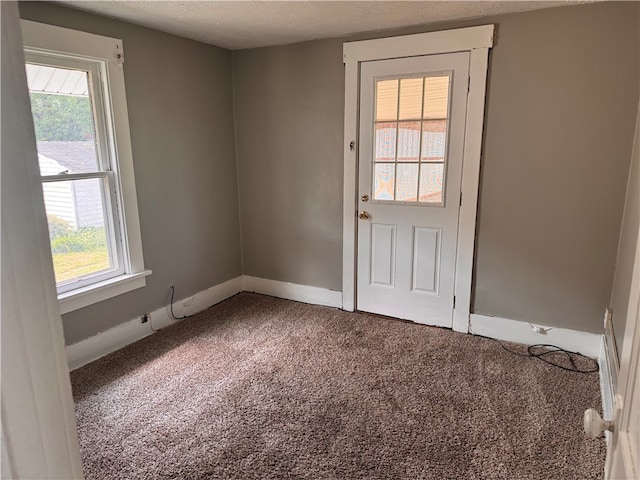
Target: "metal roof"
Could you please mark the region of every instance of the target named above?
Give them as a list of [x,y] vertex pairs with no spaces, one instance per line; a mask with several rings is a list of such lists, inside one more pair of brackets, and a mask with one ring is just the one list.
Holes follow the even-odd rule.
[[80,70],[60,68],[27,63],[26,66],[27,79],[30,92],[36,92],[56,94],[62,94],[78,96],[88,96],[88,84],[87,79],[88,73]]

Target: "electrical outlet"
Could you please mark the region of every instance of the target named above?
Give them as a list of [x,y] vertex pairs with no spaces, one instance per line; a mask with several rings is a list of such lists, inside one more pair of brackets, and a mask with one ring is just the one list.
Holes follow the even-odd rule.
[[149,314],[143,314],[141,317],[141,323],[143,324],[148,322],[149,320]]

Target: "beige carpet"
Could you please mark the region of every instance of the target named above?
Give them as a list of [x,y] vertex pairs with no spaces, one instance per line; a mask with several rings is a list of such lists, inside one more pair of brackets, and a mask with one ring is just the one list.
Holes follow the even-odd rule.
[[244,293],[72,373],[72,379],[85,474],[87,479],[482,479],[602,479],[605,451],[604,440],[588,440],[582,433],[582,413],[588,407],[600,408],[598,374],[577,374],[507,352],[495,341],[366,314],[355,314],[252,294]]

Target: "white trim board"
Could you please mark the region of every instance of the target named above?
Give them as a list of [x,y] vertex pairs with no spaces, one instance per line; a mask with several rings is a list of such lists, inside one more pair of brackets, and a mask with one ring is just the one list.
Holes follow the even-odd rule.
[[535,325],[543,328],[546,332],[542,333],[535,332],[529,323],[497,317],[475,314],[470,314],[470,334],[485,336],[500,340],[509,341],[528,345],[541,344],[549,344],[596,359],[600,358],[601,352],[602,335],[598,334],[567,329]]
[[452,326],[454,331],[468,333],[471,302],[471,290],[481,152],[489,48],[493,45],[494,24],[474,27],[354,42],[343,43],[343,58],[345,65],[345,111],[344,115],[343,254],[343,280],[342,309],[353,312],[356,308],[356,271],[357,253],[356,249],[358,197],[357,179],[358,157],[358,133],[359,99],[359,70],[362,62],[394,58],[465,51],[470,52],[469,82],[462,174],[462,201],[458,221],[458,232],[454,294],[456,298]]
[[359,61],[366,61],[424,55],[456,52],[482,48],[491,48],[493,44],[494,24],[447,30],[360,41],[344,42],[344,54],[345,60],[357,59]]
[[253,292],[290,300],[306,303],[338,308],[342,308],[342,292],[330,290],[318,287],[308,286],[244,275],[243,278],[243,291]]
[[[611,359],[608,352],[605,336],[602,336],[600,354],[598,360],[602,401],[602,415],[605,420],[613,420],[615,403],[614,405],[615,392],[613,380],[613,376],[615,372],[615,366],[611,364]],[[609,438],[608,431],[605,435]]]
[[[613,420],[615,409],[615,394],[618,383],[619,369],[618,355],[616,350],[615,335],[613,329],[611,310],[607,309],[604,316],[604,333],[602,341],[599,361],[600,369],[600,378],[602,394],[603,412],[603,418],[606,420]],[[608,440],[611,432],[605,432],[606,437]]]
[[[79,342],[66,347],[67,360],[70,370],[74,370],[150,335],[155,333],[152,329],[157,330],[178,322],[170,316],[168,305],[150,313],[150,321],[142,324],[141,317],[137,317]],[[185,299],[174,301],[174,312],[176,316],[192,315],[226,299],[242,291],[242,277],[240,276],[205,290]]]

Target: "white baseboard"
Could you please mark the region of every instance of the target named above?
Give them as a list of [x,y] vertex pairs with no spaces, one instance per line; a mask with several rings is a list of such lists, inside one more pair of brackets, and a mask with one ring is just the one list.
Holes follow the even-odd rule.
[[[249,276],[240,276],[186,298],[174,300],[174,313],[176,317],[193,315],[242,291],[249,291],[301,302],[340,308],[342,304],[342,293],[321,288],[265,279]],[[74,344],[66,347],[69,369],[74,370],[151,334],[156,330],[162,329],[179,321],[173,319],[170,313],[168,305],[149,313],[150,321],[143,324],[140,316],[136,318]]]
[[[67,359],[70,370],[74,370],[152,334],[157,330],[178,322],[171,317],[167,305],[150,313],[150,320],[142,324],[140,316],[98,334],[66,347]],[[177,317],[194,314],[226,299],[242,291],[242,277],[240,276],[184,299],[174,301],[174,312]]]
[[[240,276],[184,299],[174,301],[174,312],[177,317],[192,315],[243,291],[253,292],[301,302],[338,308],[342,308],[342,292],[244,275]],[[604,345],[602,335],[559,328],[544,327],[545,333],[536,333],[528,323],[496,317],[473,314],[470,317],[470,333],[508,341],[529,344],[548,343],[595,358],[602,358]],[[153,333],[152,329],[157,330],[178,322],[171,317],[168,305],[150,313],[150,322],[142,323],[140,317],[136,318],[67,347],[67,357],[70,370],[76,369]]]
[[470,314],[470,333],[487,337],[529,345],[540,344],[551,344],[573,352],[577,352],[592,358],[599,358],[601,353],[602,335],[598,334],[567,329],[535,325],[544,328],[544,333],[535,332],[529,323],[502,318],[475,314]]
[[68,365],[71,371],[124,347],[129,344],[139,340],[153,333],[150,328],[148,322],[143,324],[140,317],[137,317],[79,342],[66,347],[66,353]]
[[[243,280],[241,275],[221,284],[216,285],[194,295],[189,297],[178,300],[174,299],[173,312],[176,317],[189,316],[204,310],[243,291]],[[179,320],[174,320],[170,313],[169,306],[169,299],[167,299],[167,305],[151,313],[150,317],[153,329],[160,329],[181,321]]]
[[342,292],[330,290],[322,288],[302,285],[244,275],[243,278],[243,290],[295,301],[306,303],[338,308],[342,308]]

